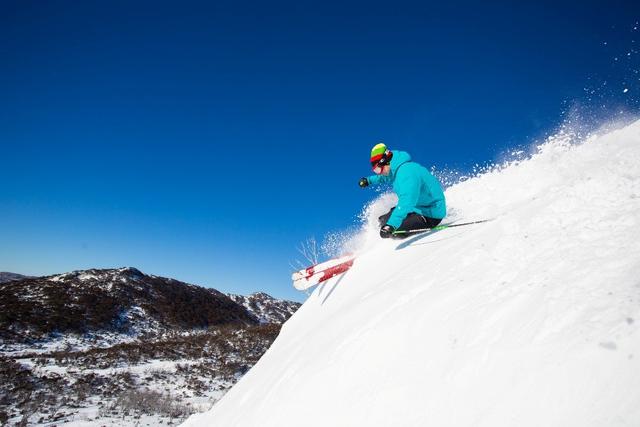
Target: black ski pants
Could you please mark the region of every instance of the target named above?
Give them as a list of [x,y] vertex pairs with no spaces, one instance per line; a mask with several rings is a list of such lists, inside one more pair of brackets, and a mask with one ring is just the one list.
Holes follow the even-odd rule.
[[[397,230],[408,231],[429,228],[433,228],[441,223],[442,219],[431,218],[413,212],[408,214],[401,224]],[[384,226],[387,222],[392,214],[394,207],[387,213],[379,217],[379,221],[380,227]],[[396,237],[406,237],[409,235],[399,236],[393,236]]]

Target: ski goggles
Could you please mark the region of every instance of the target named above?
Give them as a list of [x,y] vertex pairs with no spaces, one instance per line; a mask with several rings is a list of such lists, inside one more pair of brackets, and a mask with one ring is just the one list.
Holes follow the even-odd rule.
[[373,172],[378,175],[381,174],[384,167],[385,166],[390,163],[390,158],[391,156],[385,152],[384,154],[381,154],[371,158],[371,163]]
[[378,162],[372,162],[372,169],[375,174],[380,175],[382,172],[382,170],[385,165],[383,163],[382,165]]

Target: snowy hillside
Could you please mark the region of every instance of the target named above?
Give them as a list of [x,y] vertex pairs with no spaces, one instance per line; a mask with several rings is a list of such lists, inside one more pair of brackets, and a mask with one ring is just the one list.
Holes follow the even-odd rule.
[[[278,338],[252,370],[209,412],[192,416],[184,426],[419,426],[640,426],[640,121],[627,127],[591,138],[576,146],[561,136],[551,139],[527,160],[506,165],[449,188],[446,193],[453,217],[446,221],[496,218],[492,222],[441,231],[400,241],[380,241],[371,225],[360,235],[360,254],[350,271],[319,286],[283,328]],[[370,219],[393,202],[387,195],[371,206]]]

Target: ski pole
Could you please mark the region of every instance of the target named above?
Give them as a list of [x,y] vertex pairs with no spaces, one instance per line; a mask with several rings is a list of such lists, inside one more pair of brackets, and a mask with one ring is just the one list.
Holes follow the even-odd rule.
[[454,227],[457,227],[469,225],[482,223],[491,221],[493,219],[484,219],[486,220],[481,220],[463,223],[455,224],[444,224],[429,228],[410,230],[398,230],[393,232],[392,234],[395,235],[411,234],[429,231],[436,231]]

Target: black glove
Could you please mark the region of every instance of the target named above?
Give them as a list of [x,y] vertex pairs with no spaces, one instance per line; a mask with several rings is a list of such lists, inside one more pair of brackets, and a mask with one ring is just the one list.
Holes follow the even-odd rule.
[[363,188],[367,187],[369,184],[368,178],[364,177],[360,179],[359,184],[360,187]]
[[383,238],[388,238],[392,237],[393,233],[395,230],[396,229],[392,226],[387,224],[380,229],[380,237]]

